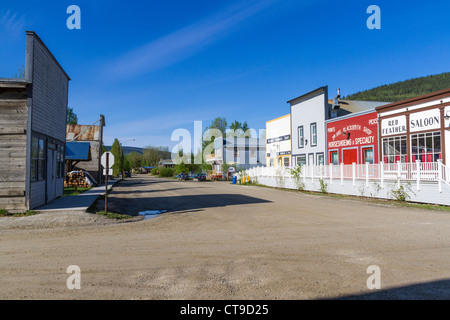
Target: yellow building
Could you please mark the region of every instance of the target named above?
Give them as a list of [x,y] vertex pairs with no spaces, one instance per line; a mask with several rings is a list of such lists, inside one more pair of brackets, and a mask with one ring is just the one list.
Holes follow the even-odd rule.
[[283,116],[266,122],[266,145],[267,155],[266,166],[277,167],[287,167],[291,166],[291,127],[290,114]]

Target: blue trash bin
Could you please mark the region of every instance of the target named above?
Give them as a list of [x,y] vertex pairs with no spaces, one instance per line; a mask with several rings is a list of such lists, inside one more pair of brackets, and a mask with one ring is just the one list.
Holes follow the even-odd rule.
[[233,175],[232,184],[236,184],[237,180],[237,178],[238,177],[234,176]]

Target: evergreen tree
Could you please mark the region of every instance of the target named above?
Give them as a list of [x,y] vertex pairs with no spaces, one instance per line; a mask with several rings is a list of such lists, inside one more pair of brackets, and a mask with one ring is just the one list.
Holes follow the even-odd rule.
[[77,115],[73,112],[73,108],[67,107],[67,113],[66,120],[66,124],[76,124],[78,123],[78,119]]
[[122,148],[118,139],[116,137],[111,148],[111,153],[113,154],[114,158],[114,164],[112,168],[113,170],[113,176],[117,177],[121,174],[123,169]]
[[450,72],[436,75],[426,76],[398,82],[387,85],[383,85],[372,89],[359,92],[343,98],[345,100],[377,101],[388,102],[396,102],[407,99],[423,95],[445,89],[450,88]]

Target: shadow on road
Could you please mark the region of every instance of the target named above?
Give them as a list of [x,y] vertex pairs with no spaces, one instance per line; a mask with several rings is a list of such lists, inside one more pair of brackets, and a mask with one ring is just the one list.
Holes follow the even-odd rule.
[[[148,190],[149,189],[143,190],[133,190],[127,191],[119,190],[121,191],[115,190],[113,195],[128,194],[141,194],[150,193],[165,192],[181,190],[186,190],[186,188],[169,188],[171,189],[166,189],[162,190],[158,189]],[[206,187],[191,187],[190,190],[193,189],[201,189]]]
[[[230,206],[266,203],[270,203],[271,201],[243,195],[235,194],[206,194],[202,195],[186,195],[174,196],[154,197],[124,198],[114,197],[114,195],[108,196],[108,207],[114,212],[136,216],[140,212],[148,210],[165,210],[169,213],[174,213],[182,211],[189,211],[194,212],[202,209],[211,208]],[[98,205],[101,208],[104,202],[99,200]]]
[[395,288],[375,290],[372,292],[354,295],[339,297],[330,300],[446,300],[450,299],[450,280],[446,279],[447,280],[440,280],[403,286]]

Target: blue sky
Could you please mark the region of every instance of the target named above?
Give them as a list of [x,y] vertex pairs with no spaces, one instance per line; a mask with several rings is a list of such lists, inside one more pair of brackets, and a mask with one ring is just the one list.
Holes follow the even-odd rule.
[[[203,121],[206,126],[216,116],[224,116],[229,121],[247,121],[251,128],[263,130],[266,121],[290,113],[287,101],[326,84],[332,96],[339,87],[343,95],[402,80],[450,71],[450,1],[395,1],[255,0],[205,1],[201,0],[129,1],[87,1],[83,0],[59,1],[21,1],[0,3],[0,77],[12,77],[25,59],[25,30],[35,31],[46,44],[72,79],[70,83],[69,105],[78,114],[80,124],[92,124],[102,114],[106,115],[105,143],[110,145],[115,137],[127,145],[141,147],[152,145],[172,147],[179,142],[171,142],[171,134],[177,127],[193,131],[195,121]],[[78,5],[81,10],[81,30],[69,30],[65,24],[69,16],[66,12],[68,5]],[[371,4],[381,8],[381,30],[369,30],[365,23],[370,16],[366,11]]]

